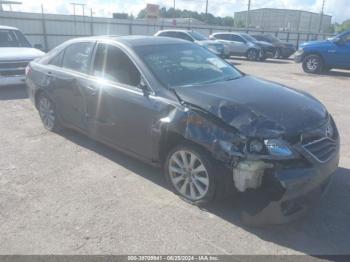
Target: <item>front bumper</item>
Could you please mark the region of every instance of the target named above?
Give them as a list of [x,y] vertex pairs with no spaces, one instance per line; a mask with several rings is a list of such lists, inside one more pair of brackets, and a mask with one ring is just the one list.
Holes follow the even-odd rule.
[[273,58],[275,54],[275,50],[269,49],[261,49],[260,53],[260,57],[269,58]]
[[317,162],[316,159],[311,167],[303,168],[293,168],[274,171],[274,176],[283,187],[285,191],[280,199],[272,200],[267,197],[265,192],[259,192],[257,197],[256,195],[254,199],[261,202],[260,205],[256,203],[254,208],[244,210],[242,214],[242,222],[248,225],[254,225],[281,224],[290,222],[298,218],[307,212],[320,198],[327,190],[339,163],[339,141],[337,141],[337,148],[331,159],[324,163]]
[[301,63],[303,61],[304,57],[304,53],[299,51],[298,51],[295,53],[294,60],[296,63]]
[[295,53],[296,51],[296,49],[294,48],[282,48],[281,51],[281,55],[284,57],[288,57]]
[[17,75],[15,76],[0,76],[0,86],[20,85],[24,84],[25,82],[25,75]]

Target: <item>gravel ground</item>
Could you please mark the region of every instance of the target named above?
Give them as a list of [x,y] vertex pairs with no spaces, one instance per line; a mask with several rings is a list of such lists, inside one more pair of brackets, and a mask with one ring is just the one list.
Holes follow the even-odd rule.
[[335,118],[342,137],[341,162],[333,183],[326,197],[303,219],[288,225],[263,228],[251,228],[243,226],[238,219],[236,206],[240,199],[230,199],[211,206],[205,210],[189,205],[168,190],[161,172],[72,131],[66,131],[60,134],[47,132],[42,126],[36,111],[28,99],[23,87],[0,87],[0,254],[303,254],[350,254],[350,80],[350,72],[335,71],[323,76],[305,75],[300,66],[288,60],[273,60],[262,63],[249,62],[243,59],[233,59],[233,63],[244,72],[308,91],[324,103]]

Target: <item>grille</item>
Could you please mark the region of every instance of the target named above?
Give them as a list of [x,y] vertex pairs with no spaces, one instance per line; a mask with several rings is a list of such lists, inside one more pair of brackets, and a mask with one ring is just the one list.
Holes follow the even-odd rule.
[[0,62],[0,76],[7,76],[24,75],[25,71],[25,67],[28,65],[29,61],[10,61],[8,62]]
[[9,62],[0,62],[0,69],[17,68],[21,68],[25,67],[24,68],[28,65],[29,61],[11,61]]
[[326,137],[323,138],[318,140],[316,140],[307,144],[303,145],[304,149],[309,152],[312,156],[320,162],[325,162],[329,160],[335,151],[336,149],[336,143],[333,139]]

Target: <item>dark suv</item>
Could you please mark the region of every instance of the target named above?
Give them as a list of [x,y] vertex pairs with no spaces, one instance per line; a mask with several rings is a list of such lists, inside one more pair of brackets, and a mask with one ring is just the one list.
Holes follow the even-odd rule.
[[276,51],[275,52],[275,58],[281,58],[286,59],[290,57],[294,52],[295,54],[296,48],[294,44],[293,44],[281,41],[280,39],[270,34],[262,35],[264,34],[260,34],[258,35],[252,35],[253,37],[259,41],[264,41],[269,43],[272,44]]
[[156,166],[162,167],[171,187],[175,192],[193,203],[205,203],[228,193],[239,192],[260,192],[257,201],[265,201],[251,215],[262,223],[281,223],[295,218],[306,210],[309,205],[309,199],[316,199],[326,188],[339,162],[339,135],[334,121],[323,105],[309,94],[242,73],[233,66],[200,46],[179,39],[139,36],[107,37],[83,38],[69,41],[56,48],[39,60],[31,62],[27,70],[27,82],[29,96],[38,110],[44,125],[48,130],[56,131],[65,126],[84,133],[108,145]]

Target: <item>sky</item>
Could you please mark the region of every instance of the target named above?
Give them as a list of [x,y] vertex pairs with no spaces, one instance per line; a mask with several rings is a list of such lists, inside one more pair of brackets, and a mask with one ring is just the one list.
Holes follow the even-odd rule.
[[[89,15],[92,8],[94,16],[102,16],[111,17],[113,12],[125,12],[129,14],[137,15],[139,11],[145,7],[147,3],[159,4],[160,6],[173,7],[173,0],[45,0],[20,0],[23,4],[20,6],[13,6],[13,10],[32,12],[41,12],[41,4],[43,4],[45,12],[50,13],[69,14],[73,14],[73,6],[69,3],[74,2],[87,4],[88,11]],[[261,8],[265,7],[278,8],[299,9],[320,13],[323,0],[251,0],[251,9]],[[239,11],[246,10],[248,0],[209,0],[209,12],[217,16],[233,16],[235,11]],[[350,0],[325,0],[325,13],[333,16],[333,21],[338,23],[350,18]],[[176,8],[201,12],[205,12],[205,4],[206,0],[176,0]],[[77,6],[76,13],[82,15],[82,8]],[[8,10],[7,6],[4,10]]]

